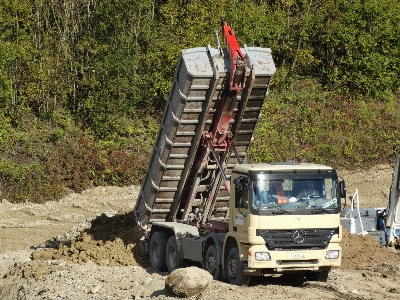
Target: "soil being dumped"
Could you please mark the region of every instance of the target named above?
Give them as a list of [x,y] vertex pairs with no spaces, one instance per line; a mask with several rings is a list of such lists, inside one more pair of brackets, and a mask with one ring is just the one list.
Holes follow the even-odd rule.
[[148,259],[140,254],[139,241],[141,236],[135,223],[133,210],[129,212],[120,212],[114,216],[109,216],[102,214],[93,220],[92,219],[90,228],[86,229],[78,236],[68,241],[65,244],[61,243],[55,248],[49,248],[37,250],[32,253],[32,259],[37,260],[42,259],[46,260],[63,259],[69,260],[75,263],[82,264],[91,261],[101,266],[122,266],[137,265],[148,266]]

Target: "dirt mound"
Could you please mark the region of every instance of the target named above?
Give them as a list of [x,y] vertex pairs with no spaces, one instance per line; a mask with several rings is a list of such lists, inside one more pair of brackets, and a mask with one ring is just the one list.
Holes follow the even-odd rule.
[[139,242],[141,235],[135,223],[133,211],[128,212],[119,212],[116,216],[109,217],[104,213],[91,221],[91,227],[85,230],[78,237],[71,239],[69,243],[60,245],[57,249],[50,248],[34,251],[31,258],[35,260],[42,259],[46,260],[53,259],[65,259],[77,263],[82,264],[90,260],[95,263],[101,266],[117,266],[140,265],[144,267],[148,267],[148,259],[140,254]]
[[40,280],[45,277],[54,272],[64,269],[66,262],[64,261],[46,261],[40,260],[42,261],[31,261],[19,264],[10,269],[10,271],[6,274],[5,274],[3,278],[15,278],[15,277],[19,278]]
[[[140,265],[144,267],[149,267],[149,261],[147,257],[141,255],[140,250],[139,242],[141,235],[135,223],[133,210],[129,212],[120,212],[116,215],[111,217],[103,214],[92,220],[90,228],[84,230],[81,235],[72,239],[68,244],[62,245],[57,249],[50,248],[34,251],[31,256],[35,260],[42,259],[46,260],[51,259],[65,259],[77,263],[82,264],[90,260],[95,263],[101,266],[117,266]],[[369,235],[363,236],[362,235],[350,234],[349,230],[344,229],[341,245],[343,250],[342,257],[342,269],[364,269],[379,264],[383,262],[387,264],[400,264],[400,257],[399,253],[391,248],[382,247],[375,238]]]
[[392,248],[383,247],[379,243],[373,236],[369,235],[362,236],[364,235],[350,234],[349,230],[343,229],[343,236],[341,244],[342,250],[342,264],[341,268],[346,269],[364,269],[371,266],[384,263],[389,264],[400,264],[400,256],[398,252]]

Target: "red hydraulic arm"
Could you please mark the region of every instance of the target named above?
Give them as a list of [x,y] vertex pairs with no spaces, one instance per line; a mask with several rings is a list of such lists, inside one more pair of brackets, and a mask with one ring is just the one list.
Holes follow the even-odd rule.
[[[247,64],[246,58],[241,50],[231,27],[227,25],[227,21],[222,21],[222,30],[226,47],[229,54],[231,69],[229,75],[229,82],[224,91],[222,91],[218,105],[216,117],[213,122],[210,132],[203,133],[202,142],[202,153],[201,157],[197,163],[197,173],[193,181],[187,202],[186,202],[183,215],[183,220],[188,215],[193,202],[195,202],[201,177],[205,170],[219,170],[222,182],[225,186],[228,193],[230,194],[230,182],[227,178],[225,172],[226,165],[230,152],[234,151],[240,163],[241,162],[233,144],[233,133],[229,130],[230,122],[233,117],[238,95],[245,87]],[[212,184],[216,188],[212,188],[207,198],[207,210],[212,208],[218,193],[217,188],[217,180]],[[206,219],[202,219],[202,223],[205,223]]]
[[246,58],[242,52],[238,43],[236,37],[232,28],[228,25],[226,21],[222,20],[222,30],[224,41],[230,57],[231,63],[230,77],[229,84],[229,89],[235,91],[240,91],[244,89],[245,85],[245,77],[247,66]]

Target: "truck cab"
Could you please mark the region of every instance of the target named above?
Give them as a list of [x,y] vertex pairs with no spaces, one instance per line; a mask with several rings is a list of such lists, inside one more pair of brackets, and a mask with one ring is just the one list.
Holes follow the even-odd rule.
[[[245,262],[243,268],[244,274],[258,275],[269,273],[304,271],[310,275],[326,277],[332,266],[340,266],[341,258],[341,248],[339,244],[342,234],[340,223],[340,199],[344,196],[343,183],[340,183],[335,170],[327,166],[312,164],[276,163],[272,164],[241,164],[234,168],[233,173],[234,193],[231,193],[231,199],[229,219],[229,231],[227,235],[225,245],[233,244],[228,239],[234,240],[237,244],[241,261]],[[311,181],[315,188],[314,194],[308,195],[304,192]],[[227,258],[230,250],[226,248],[224,252]]]

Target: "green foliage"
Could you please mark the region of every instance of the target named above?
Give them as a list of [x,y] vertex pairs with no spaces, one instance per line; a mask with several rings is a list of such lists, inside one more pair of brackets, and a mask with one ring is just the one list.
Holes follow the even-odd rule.
[[321,86],[312,81],[302,80],[296,80],[287,88],[272,91],[266,102],[262,112],[263,116],[256,130],[249,154],[249,160],[256,162],[284,161],[290,158],[299,161],[302,157],[306,157],[307,161],[327,164],[335,166],[348,167],[362,166],[392,161],[396,151],[400,146],[400,140],[397,129],[400,125],[400,112],[394,108],[400,103],[400,97],[387,93],[375,102],[334,94],[323,90]]
[[214,44],[213,30],[220,28],[221,17],[226,19],[234,30],[240,44],[271,48],[278,71],[273,79],[270,95],[266,101],[248,158],[256,162],[306,158],[310,161],[348,167],[390,161],[400,144],[398,132],[400,116],[398,111],[400,84],[400,2],[393,0],[330,0],[322,1],[300,0],[256,1],[252,0],[202,1],[174,1],[92,0],[84,3],[77,0],[56,1],[7,0],[0,3],[0,189],[5,196],[16,201],[39,201],[61,197],[66,186],[76,191],[100,184],[139,184],[146,168],[181,50]]
[[34,164],[24,165],[20,165],[7,161],[2,161],[0,164],[0,183],[2,195],[13,202],[27,202],[27,201],[39,203],[56,199],[62,196],[64,188],[62,184],[58,183],[48,176],[45,171],[43,165]]
[[11,201],[16,202],[28,201],[39,202],[57,199],[64,195],[69,190],[79,192],[90,187],[102,185],[123,185],[140,184],[145,172],[155,134],[155,120],[149,120],[133,123],[125,127],[125,137],[116,134],[114,138],[97,143],[88,132],[83,132],[76,128],[68,129],[63,129],[59,127],[36,127],[35,134],[31,132],[26,133],[13,129],[13,135],[6,139],[10,146],[2,148],[2,154],[4,158],[0,160],[0,188],[2,195]]
[[375,96],[386,90],[396,91],[399,87],[399,83],[397,79],[399,75],[399,37],[396,33],[400,28],[399,2],[392,0],[379,1],[375,0],[359,1],[338,1],[325,1],[314,20],[315,26],[311,41],[314,50],[314,54],[322,63],[316,67],[321,71],[313,69],[314,75],[320,75],[324,82],[328,83],[336,88],[341,88],[344,93],[358,93]]
[[55,178],[69,188],[78,192],[92,186],[107,185],[122,185],[139,184],[145,170],[146,163],[148,159],[148,155],[137,155],[124,149],[120,149],[114,142],[98,144],[77,132],[73,132],[71,136],[65,137],[55,146],[54,151],[49,157],[46,163],[48,173],[50,177]]

